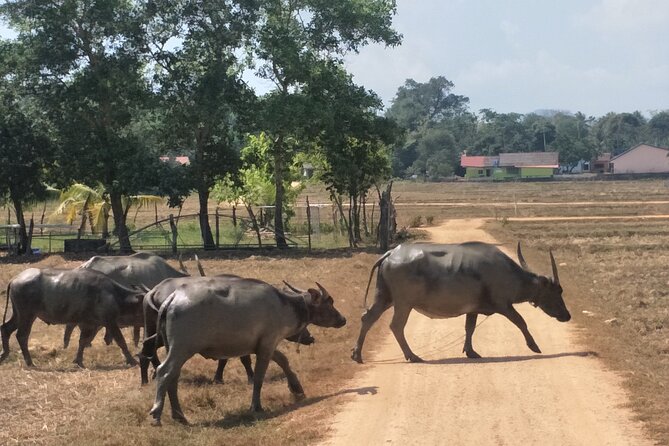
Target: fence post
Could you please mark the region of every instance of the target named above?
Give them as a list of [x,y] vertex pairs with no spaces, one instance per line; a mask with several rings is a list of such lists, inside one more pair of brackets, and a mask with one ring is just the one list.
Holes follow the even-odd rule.
[[177,227],[174,221],[174,217],[172,213],[169,216],[169,222],[172,233],[172,253],[175,254],[177,253]]
[[232,209],[232,213],[233,225],[236,229],[237,226],[237,222],[236,209],[236,205],[233,205]]
[[216,247],[218,250],[219,246],[220,239],[219,220],[219,211],[218,207],[216,207],[215,212],[215,241]]
[[308,195],[306,198],[306,203],[307,209],[306,207],[307,217],[308,241],[308,251],[310,252],[312,247],[311,240],[311,216],[309,200]]

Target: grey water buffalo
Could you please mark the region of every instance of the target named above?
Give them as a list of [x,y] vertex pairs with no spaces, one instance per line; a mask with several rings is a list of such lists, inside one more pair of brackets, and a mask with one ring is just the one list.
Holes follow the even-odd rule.
[[422,362],[421,358],[412,352],[404,335],[404,330],[410,311],[415,310],[431,318],[449,318],[466,314],[464,352],[470,358],[481,358],[472,347],[472,337],[476,324],[478,314],[490,315],[496,313],[503,315],[519,328],[524,336],[528,347],[536,353],[542,353],[529,332],[523,318],[512,305],[527,301],[561,322],[569,321],[571,316],[564,303],[555,260],[551,251],[550,256],[553,274],[553,279],[532,273],[528,268],[518,243],[519,265],[493,245],[479,242],[470,242],[461,244],[403,244],[383,255],[372,267],[367,292],[375,269],[378,268],[375,299],[374,304],[362,315],[362,324],[357,342],[353,350],[352,359],[362,364],[362,348],[368,330],[389,307],[394,306],[394,313],[390,327],[406,359],[412,362]]
[[276,349],[281,340],[298,333],[311,323],[319,326],[339,328],[346,324],[346,319],[335,309],[333,299],[322,286],[299,295],[284,292],[262,281],[240,278],[235,280],[214,277],[192,280],[180,286],[160,305],[156,328],[164,340],[168,353],[166,359],[158,368],[156,376],[157,390],[154,404],[150,412],[154,425],[160,425],[165,396],[169,394],[173,418],[180,422],[187,423],[177,397],[178,380],[183,364],[195,354],[214,359],[235,357],[251,354],[256,354],[251,411],[262,411],[260,393],[269,361],[274,360],[285,371],[290,391],[299,397],[303,396],[303,389],[295,373],[291,370],[286,356]]
[[[189,282],[191,278],[174,278],[165,280],[151,290],[145,297],[143,304],[144,321],[145,325],[144,329],[145,337],[140,355],[140,368],[141,384],[148,384],[148,366],[150,360],[155,369],[161,364],[156,353],[156,349],[163,346],[162,337],[157,336],[157,318],[160,306],[178,287]],[[310,345],[315,341],[306,327],[294,336],[288,336],[287,340],[305,345]],[[244,355],[239,358],[245,369],[249,383],[253,378],[253,370],[250,355]],[[223,373],[228,359],[219,359],[217,369],[214,376],[214,382],[223,383]],[[213,277],[223,280],[233,280],[242,279],[239,275],[221,274]],[[301,294],[300,290],[291,287],[292,292]]]
[[[128,287],[137,286],[152,288],[165,279],[170,278],[190,277],[180,258],[181,271],[174,269],[164,258],[151,253],[141,252],[126,256],[94,256],[78,267],[80,268],[98,271],[107,275],[121,284]],[[140,334],[140,329],[143,325],[143,312],[121,317],[119,321],[120,327],[133,327],[133,338],[135,346],[139,344]],[[64,335],[64,347],[67,348],[74,325],[68,323]],[[205,275],[204,271],[200,262],[196,257],[197,266],[201,276]],[[108,332],[104,339],[108,345],[111,340]]]
[[[17,338],[27,366],[33,365],[28,346],[28,339],[35,319],[39,318],[48,324],[74,324],[80,326],[81,334],[77,355],[74,362],[83,368],[83,350],[90,342],[101,326],[105,327],[122,350],[128,364],[137,365],[129,351],[118,325],[119,318],[128,315],[137,314],[142,302],[143,292],[125,287],[104,274],[96,271],[84,269],[67,270],[30,268],[22,272],[11,280],[7,288],[7,304],[0,329],[3,350],[0,356],[0,363],[9,355],[9,336],[17,329]],[[5,322],[10,299],[13,307],[12,317]]]

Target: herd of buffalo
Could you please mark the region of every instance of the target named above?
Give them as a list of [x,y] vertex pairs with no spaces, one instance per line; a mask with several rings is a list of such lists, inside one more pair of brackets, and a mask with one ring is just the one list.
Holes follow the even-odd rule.
[[[2,345],[0,363],[9,356],[9,337],[14,331],[27,366],[33,366],[27,340],[36,317],[49,324],[66,324],[64,342],[67,346],[74,326],[80,329],[79,344],[74,362],[83,368],[83,352],[103,326],[106,330],[105,342],[116,341],[129,365],[137,365],[119,328],[134,327],[135,346],[139,344],[139,328],[144,327],[144,337],[139,359],[142,384],[147,384],[149,363],[155,367],[156,399],[150,412],[154,424],[159,426],[166,394],[170,397],[172,416],[176,421],[187,423],[177,396],[178,379],[184,363],[196,354],[220,361],[214,379],[220,382],[227,358],[240,358],[253,385],[251,411],[262,411],[260,392],[270,359],[285,372],[290,391],[298,397],[303,397],[303,389],[287,358],[276,347],[283,339],[307,345],[315,342],[307,328],[309,324],[339,329],[347,320],[335,309],[333,299],[323,286],[302,290],[286,283],[280,288],[257,279],[225,274],[208,277],[198,260],[199,276],[190,276],[180,261],[181,270],[176,270],[158,255],[139,253],[128,256],[95,256],[76,269],[29,268],[14,277],[7,286],[7,301],[0,330]],[[493,245],[477,242],[459,244],[403,244],[385,253],[372,267],[365,299],[374,273],[378,268],[374,304],[363,314],[361,329],[352,354],[353,361],[362,362],[362,347],[368,330],[388,308],[395,307],[390,327],[407,360],[414,362],[423,361],[410,349],[403,331],[412,309],[431,318],[448,318],[466,314],[464,352],[470,358],[480,358],[471,344],[478,314],[490,315],[496,313],[505,316],[521,330],[530,350],[541,353],[521,316],[512,305],[527,301],[561,322],[571,318],[563,300],[556,263],[551,252],[552,279],[529,271],[518,244],[519,265]],[[162,364],[155,352],[163,345],[167,353]],[[256,355],[255,368],[251,367],[250,354]],[[10,300],[13,314],[6,320]]]

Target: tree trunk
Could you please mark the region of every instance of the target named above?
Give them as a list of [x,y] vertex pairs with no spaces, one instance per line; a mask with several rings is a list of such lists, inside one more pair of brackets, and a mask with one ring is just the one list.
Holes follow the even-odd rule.
[[208,208],[209,190],[205,188],[198,189],[199,207],[199,220],[204,249],[215,249],[215,245],[208,217]]
[[22,203],[20,199],[18,198],[14,192],[10,190],[10,197],[14,206],[14,210],[17,218],[17,222],[20,226],[19,231],[19,239],[17,244],[16,253],[19,255],[28,254],[32,254],[31,248],[25,221],[23,213]]
[[283,138],[279,137],[274,148],[274,175],[276,192],[275,199],[274,226],[276,244],[278,248],[287,248],[288,246],[284,235],[283,212],[284,190],[283,182],[284,174],[284,164],[282,156],[282,144]]
[[362,241],[360,225],[360,205],[358,196],[352,196],[352,205],[353,209],[352,212],[353,224],[353,228],[354,232],[353,233],[356,244]]
[[391,195],[392,181],[382,193],[379,190],[380,210],[380,214],[378,232],[378,236],[381,252],[387,252],[396,230],[395,213]]
[[115,226],[114,232],[119,240],[120,253],[131,253],[132,249],[128,234],[128,229],[126,225],[125,214],[123,207],[121,194],[117,192],[110,192],[110,199],[112,210]]
[[260,230],[257,219],[254,213],[252,208],[249,204],[245,203],[244,204],[247,210],[247,212],[251,220],[252,226],[256,234],[258,242],[258,248],[262,247],[262,241],[261,237]]

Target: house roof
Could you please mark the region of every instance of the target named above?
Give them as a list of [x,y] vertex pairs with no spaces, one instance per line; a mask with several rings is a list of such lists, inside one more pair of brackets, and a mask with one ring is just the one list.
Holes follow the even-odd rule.
[[499,156],[499,166],[520,167],[548,167],[557,168],[559,167],[558,156],[558,152],[529,152],[525,153],[501,153]]
[[461,167],[467,167],[534,167],[559,168],[558,156],[558,152],[527,152],[525,153],[503,153],[498,156],[471,156],[461,155]]
[[612,158],[611,161],[613,161],[620,157],[629,153],[639,148],[643,147],[647,147],[657,149],[664,150],[669,152],[669,148],[660,147],[648,144],[642,143],[640,143],[621,153]]
[[[182,165],[189,165],[190,161],[188,156],[177,156],[175,157],[174,157],[173,161]],[[172,160],[169,156],[163,155],[165,156],[160,156],[159,159],[164,162],[168,162],[168,161]]]
[[497,156],[473,156],[461,155],[461,167],[491,167],[497,164],[498,158]]

